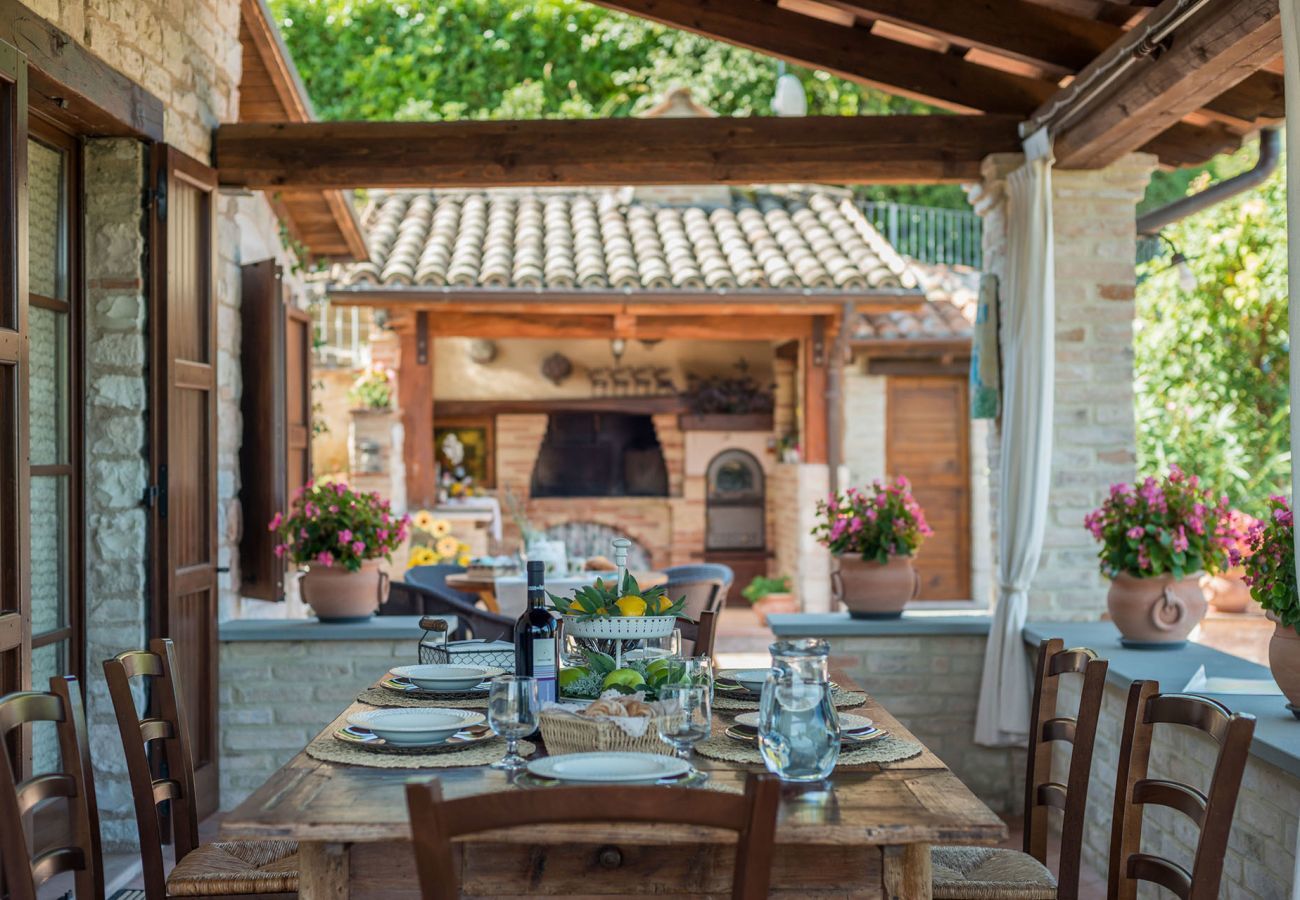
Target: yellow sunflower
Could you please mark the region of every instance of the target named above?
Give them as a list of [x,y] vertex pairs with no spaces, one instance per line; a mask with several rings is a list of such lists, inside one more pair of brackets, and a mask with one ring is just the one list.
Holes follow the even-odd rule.
[[408,558],[408,568],[412,568],[417,566],[430,565],[434,563],[436,558],[432,550],[427,547],[420,546],[412,548]]
[[456,564],[462,567],[469,567],[471,560],[470,554],[464,553],[459,555],[456,561]]
[[450,536],[444,536],[437,541],[435,548],[437,555],[444,558],[453,557],[457,556],[460,552],[461,546],[460,542],[454,537]]
[[444,519],[436,519],[432,520],[428,528],[423,529],[435,537],[440,538],[450,534],[452,526],[448,520]]
[[413,515],[412,519],[412,523],[416,529],[427,533],[431,533],[436,521],[432,513],[426,510],[420,510]]

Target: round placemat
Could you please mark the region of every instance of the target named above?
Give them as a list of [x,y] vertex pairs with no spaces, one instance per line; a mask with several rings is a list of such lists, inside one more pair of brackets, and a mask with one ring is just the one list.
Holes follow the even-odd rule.
[[[328,735],[313,740],[306,747],[307,755],[320,761],[379,768],[444,768],[486,765],[498,761],[505,756],[506,744],[505,739],[497,739],[455,752],[423,753],[380,753],[342,742]],[[535,746],[527,741],[519,741],[519,754],[526,757],[535,753]]]
[[[850,750],[842,749],[837,761],[836,767],[872,764],[888,764],[913,758],[924,752],[921,743],[900,739],[891,735]],[[743,744],[722,734],[716,734],[696,745],[695,750],[700,756],[723,761],[751,764],[764,764],[757,746]]]
[[481,709],[488,708],[488,699],[486,695],[479,697],[444,697],[432,698],[425,696],[412,696],[379,687],[370,687],[357,696],[357,700],[368,705],[387,708],[410,708],[433,707]]
[[[754,711],[759,709],[759,698],[749,699],[726,696],[723,692],[714,690],[713,709],[718,710]],[[845,690],[837,685],[832,688],[832,701],[837,709],[849,709],[859,707],[866,703],[868,697],[865,692]]]

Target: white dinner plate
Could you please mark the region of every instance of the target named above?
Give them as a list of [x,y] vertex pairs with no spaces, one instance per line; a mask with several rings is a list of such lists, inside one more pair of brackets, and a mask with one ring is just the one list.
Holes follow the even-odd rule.
[[493,678],[503,673],[502,669],[476,666],[437,664],[394,667],[389,674],[407,679],[420,688],[426,690],[451,692],[472,690],[485,680]]
[[732,670],[724,670],[718,673],[718,677],[731,680],[754,693],[761,693],[764,684],[771,669],[734,669]]
[[[842,732],[850,733],[871,730],[874,726],[873,721],[868,717],[845,713],[839,713],[838,717]],[[739,725],[754,728],[759,728],[759,712],[745,712],[736,716],[735,723]]]
[[348,717],[348,725],[367,729],[391,744],[402,746],[420,746],[441,744],[464,728],[482,724],[485,720],[484,714],[469,710],[450,708],[387,708],[354,713]]
[[632,752],[589,752],[546,757],[528,762],[528,771],[538,777],[576,782],[642,782],[677,777],[691,771],[690,761],[666,755]]

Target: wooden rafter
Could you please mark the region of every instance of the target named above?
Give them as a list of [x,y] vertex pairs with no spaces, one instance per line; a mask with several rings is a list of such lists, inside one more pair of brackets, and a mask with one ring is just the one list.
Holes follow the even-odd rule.
[[[1209,4],[1176,29],[1163,52],[1139,58],[1122,77],[1100,95],[1087,100],[1085,92],[1096,71],[1108,72],[1117,60],[1132,56],[1146,29],[1137,27],[1081,72],[1072,85],[1038,111],[1043,115],[1084,99],[1087,106],[1054,131],[1056,160],[1062,167],[1089,168],[1103,166],[1157,138],[1207,102],[1233,88],[1258,69],[1260,62],[1281,53],[1280,15],[1276,0],[1242,0]],[[1147,17],[1155,22],[1179,5],[1179,0],[1166,0]]]
[[979,178],[979,161],[991,153],[1019,150],[1015,116],[935,116],[861,117],[658,119],[552,120],[448,122],[246,123],[223,125],[217,130],[215,154],[223,183],[253,188],[452,187],[808,182],[858,183],[970,181]]

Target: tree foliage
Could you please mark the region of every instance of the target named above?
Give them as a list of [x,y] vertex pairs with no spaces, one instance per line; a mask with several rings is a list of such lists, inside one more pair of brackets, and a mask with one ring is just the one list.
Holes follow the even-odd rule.
[[[1265,512],[1270,493],[1289,493],[1289,434],[1286,194],[1281,171],[1260,187],[1166,228],[1164,233],[1186,258],[1196,283],[1191,291],[1181,286],[1178,268],[1166,256],[1145,264],[1137,294],[1136,374],[1139,468],[1145,474],[1159,474],[1173,462],[1227,493],[1235,506],[1256,515]],[[1251,165],[1246,152],[1216,164],[1225,175]],[[1190,183],[1189,190],[1200,190],[1210,179],[1206,172]]]
[[[439,120],[615,117],[633,115],[649,108],[673,85],[689,86],[696,100],[724,115],[769,114],[778,67],[771,57],[572,0],[273,0],[270,4],[319,116],[328,120]],[[934,112],[930,107],[813,70],[791,67],[804,86],[811,115],[851,115]],[[905,201],[960,208],[967,206],[960,188],[951,185],[925,185],[906,190]],[[879,199],[893,199],[891,187],[871,192]]]

